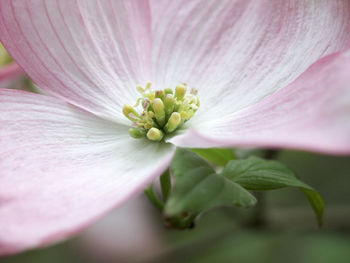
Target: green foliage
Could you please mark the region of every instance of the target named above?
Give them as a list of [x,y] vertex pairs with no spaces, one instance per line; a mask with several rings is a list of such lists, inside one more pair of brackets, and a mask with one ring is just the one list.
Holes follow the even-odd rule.
[[297,179],[293,172],[285,166],[279,162],[275,161],[266,160],[259,158],[255,157],[251,157],[244,160],[236,160],[230,161],[224,169],[222,173],[225,177],[229,178],[237,183],[241,185],[245,188],[251,190],[267,190],[278,189],[284,187],[291,186],[298,187],[311,188],[309,186]]
[[253,190],[257,191],[262,190],[271,190],[286,187],[299,187],[306,196],[317,217],[319,226],[322,226],[323,222],[324,202],[321,196],[311,187],[298,179],[293,172],[280,162],[267,160],[255,157],[251,157],[245,160],[236,160],[230,161],[224,169],[222,173],[225,177],[229,178],[240,185],[249,190]]
[[233,205],[245,207],[250,207],[256,203],[255,197],[242,187],[228,178],[216,173],[212,167],[203,159],[194,153],[183,149],[178,150],[171,166],[176,184],[173,192],[165,208],[165,212],[169,215],[174,215],[183,212],[198,213],[211,208],[219,206],[226,206]]
[[235,156],[230,154],[224,149],[201,150],[201,156],[206,156],[207,159],[217,164],[226,162],[226,165],[221,173],[217,173],[208,162],[193,152],[183,149],[179,149],[176,154],[170,169],[173,174],[175,181],[175,186],[170,195],[165,205],[165,214],[170,217],[178,215],[185,215],[195,218],[195,215],[212,208],[222,206],[229,206],[252,207],[256,202],[256,198],[247,190],[252,190],[256,191],[277,189],[285,187],[298,187],[304,192],[317,216],[318,222],[321,227],[322,224],[322,218],[324,207],[323,199],[313,188],[298,179],[293,172],[284,165],[276,161],[265,160],[254,156],[244,160],[232,160]]
[[324,201],[321,195],[313,189],[301,188],[302,192],[305,194],[308,199],[311,206],[317,217],[319,227],[322,227],[323,223],[323,219],[324,209],[325,206]]
[[237,159],[232,149],[220,148],[211,148],[207,149],[197,148],[193,148],[195,149],[191,149],[191,150],[212,163],[217,165],[224,166],[231,160]]

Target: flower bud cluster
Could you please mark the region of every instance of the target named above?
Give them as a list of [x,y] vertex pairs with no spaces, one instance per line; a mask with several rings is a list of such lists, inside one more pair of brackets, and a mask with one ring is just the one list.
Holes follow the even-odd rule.
[[[123,113],[127,118],[133,122],[133,127],[129,129],[130,136],[134,138],[147,138],[153,141],[161,141],[168,134],[172,133],[182,126],[187,121],[193,117],[200,105],[200,102],[197,96],[197,90],[193,89],[191,90],[190,94],[186,94],[187,90],[187,84],[176,85],[175,92],[170,88],[162,90],[151,90],[151,83],[147,83],[146,87],[138,86],[136,88],[141,95],[141,97],[137,99],[137,103],[133,106],[129,105],[124,105],[123,109]],[[136,109],[141,107],[143,107],[140,114]]]

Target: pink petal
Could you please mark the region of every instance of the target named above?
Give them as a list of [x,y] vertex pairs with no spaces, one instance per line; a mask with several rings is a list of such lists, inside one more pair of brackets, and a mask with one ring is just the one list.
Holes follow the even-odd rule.
[[11,90],[2,89],[0,93],[0,231],[0,254],[7,254],[38,246],[45,245],[66,238],[85,227],[116,206],[121,204],[144,189],[152,179],[166,169],[172,157],[174,147],[130,138],[127,131],[127,127],[100,119],[89,113],[46,96]]
[[8,65],[7,65],[4,67],[0,68],[0,87],[4,87],[14,80],[25,76],[25,74],[21,67],[19,67],[16,63],[12,63]]
[[284,147],[336,154],[350,154],[350,51],[331,55],[320,60],[313,65],[293,83],[258,103],[226,117],[208,122],[199,127],[171,140],[176,146],[193,147],[237,146]]
[[83,1],[79,0],[65,1],[55,0],[51,1],[23,0],[0,0],[0,39],[16,61],[22,66],[29,76],[42,90],[97,114],[113,119],[126,119],[122,116],[121,109],[124,103],[134,103],[136,92],[135,88],[137,84],[150,80],[150,18],[147,1],[130,1],[126,0],[118,1],[105,0]]
[[323,56],[344,49],[350,40],[350,1],[346,0],[317,1],[301,0],[263,0],[259,1],[251,0],[190,0],[179,0],[177,1],[151,1],[153,44],[152,62],[154,67],[153,74],[153,80],[157,86],[167,86],[185,82],[198,89],[201,102],[201,109],[192,123],[204,121],[221,115],[230,114],[260,100],[264,97],[287,85],[293,81],[313,63]]

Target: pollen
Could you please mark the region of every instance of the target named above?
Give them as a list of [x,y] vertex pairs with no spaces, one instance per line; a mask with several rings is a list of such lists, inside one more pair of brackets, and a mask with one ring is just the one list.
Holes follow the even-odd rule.
[[188,89],[185,83],[176,86],[175,89],[167,88],[163,90],[152,90],[150,81],[146,86],[138,85],[136,88],[141,95],[137,100],[135,106],[128,105],[124,105],[123,109],[123,113],[132,123],[132,127],[128,130],[131,137],[136,139],[145,138],[152,141],[162,141],[168,135],[181,128],[183,124],[192,118],[200,106],[200,102],[197,95],[198,91],[192,88],[190,93],[186,94]]

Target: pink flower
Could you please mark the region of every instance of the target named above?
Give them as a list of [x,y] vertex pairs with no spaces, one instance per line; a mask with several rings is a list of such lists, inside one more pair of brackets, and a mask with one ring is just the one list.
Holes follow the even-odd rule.
[[[51,243],[71,236],[141,191],[169,165],[176,146],[192,147],[237,146],[286,147],[336,154],[350,154],[350,54],[347,50],[350,37],[350,2],[346,0],[264,0],[258,1],[208,0],[178,1],[86,0],[0,0],[0,38],[15,60],[48,96],[12,90],[0,90],[0,253],[5,254]],[[133,104],[138,96],[135,86],[152,80],[153,87],[161,89],[184,82],[198,89],[201,105],[195,116],[185,124],[181,134],[170,139],[168,144],[133,139],[128,135],[129,121],[122,115],[123,104]]]

